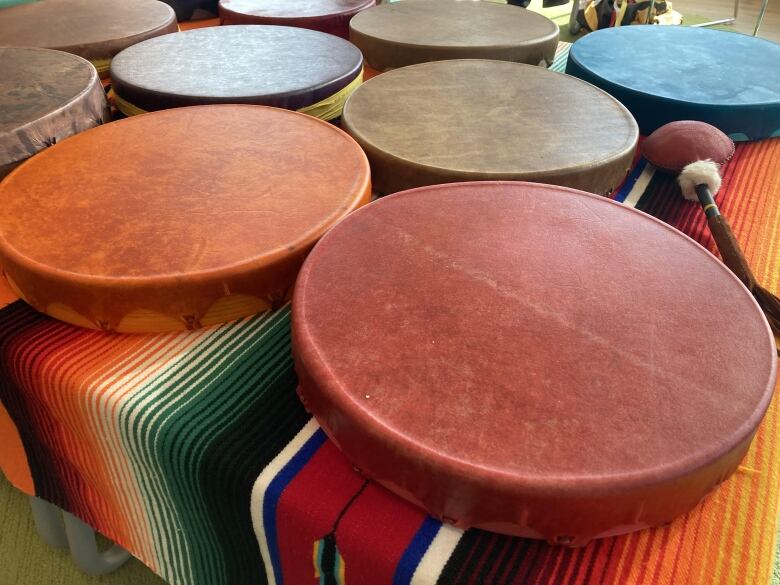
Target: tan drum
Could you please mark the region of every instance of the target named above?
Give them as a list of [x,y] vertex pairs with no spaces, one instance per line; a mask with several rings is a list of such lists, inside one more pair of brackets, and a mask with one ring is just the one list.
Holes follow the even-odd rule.
[[0,46],[29,46],[55,49],[76,54],[92,62],[102,78],[107,77],[111,58],[122,49],[149,38],[177,31],[176,18],[172,7],[156,0],[41,0],[4,9],[0,18]]
[[472,180],[523,180],[561,185],[606,195],[621,182],[631,166],[638,138],[638,128],[631,114],[616,100],[604,92],[578,79],[530,65],[490,60],[451,60],[414,65],[385,73],[366,82],[349,98],[344,110],[342,125],[366,151],[370,160],[375,188],[381,195],[423,185]]
[[380,5],[357,14],[350,22],[350,40],[360,48],[369,66],[375,70],[382,71],[423,62],[452,59],[495,59],[547,66],[553,61],[559,38],[558,26],[542,15],[511,5],[465,0],[404,0],[396,3]]

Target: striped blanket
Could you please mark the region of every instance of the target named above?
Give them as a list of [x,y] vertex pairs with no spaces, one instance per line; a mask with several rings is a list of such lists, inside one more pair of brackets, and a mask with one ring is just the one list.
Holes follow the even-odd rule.
[[[296,397],[289,338],[289,307],[208,330],[167,335],[115,335],[75,328],[38,314],[17,300],[0,309],[0,466],[15,486],[72,512],[126,548],[171,584],[238,585],[257,583],[445,583],[767,583],[771,573],[778,513],[780,416],[773,402],[749,453],[736,474],[691,513],[664,527],[594,542],[579,549],[554,548],[540,542],[445,526],[357,474],[304,410]],[[780,139],[740,144],[725,172],[720,208],[732,223],[759,280],[776,292],[780,287]],[[660,217],[713,250],[698,207],[682,201],[673,183],[640,161],[614,198]]]

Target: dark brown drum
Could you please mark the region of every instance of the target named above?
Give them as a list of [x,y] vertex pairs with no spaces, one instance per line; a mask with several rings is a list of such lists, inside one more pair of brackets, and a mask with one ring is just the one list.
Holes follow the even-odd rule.
[[362,56],[355,46],[344,40],[324,33],[298,28],[274,26],[219,26],[177,33],[148,40],[122,51],[111,63],[111,75],[116,105],[126,116],[173,107],[222,103],[245,103],[294,109],[327,120],[339,117],[348,96],[362,81]]
[[754,298],[725,266],[698,244],[659,220],[601,197],[548,185],[493,182],[434,186],[400,193],[375,202],[345,218],[318,243],[299,275],[293,302],[293,343],[302,400],[334,441],[361,472],[438,517],[462,527],[471,526],[568,545],[666,523],[689,510],[734,471],[747,450],[771,398],[775,382],[777,359],[772,334]]

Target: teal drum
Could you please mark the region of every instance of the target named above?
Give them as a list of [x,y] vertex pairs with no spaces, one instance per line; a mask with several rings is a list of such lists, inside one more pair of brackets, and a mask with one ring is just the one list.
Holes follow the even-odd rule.
[[565,72],[589,82],[606,91],[624,104],[635,117],[643,134],[647,135],[666,123],[681,120],[698,120],[714,125],[735,140],[756,140],[780,135],[780,45],[766,40],[730,32],[687,27],[645,26],[628,26],[600,30],[581,38],[572,47]]

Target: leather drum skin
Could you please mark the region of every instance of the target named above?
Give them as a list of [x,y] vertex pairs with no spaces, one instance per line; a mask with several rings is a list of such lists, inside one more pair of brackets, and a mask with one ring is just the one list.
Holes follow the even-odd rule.
[[631,165],[638,138],[638,127],[631,115],[621,104],[604,92],[575,78],[530,65],[488,60],[453,60],[419,64],[387,72],[365,82],[346,102],[341,126],[352,135],[369,155],[375,191],[385,194],[424,185],[475,180],[519,180],[561,185],[606,195],[623,180]]
[[95,68],[87,61],[70,53],[38,48],[0,48],[0,179],[23,161],[44,149],[72,135],[100,124],[109,120],[109,112],[104,92]]
[[78,55],[92,62],[102,78],[107,77],[111,58],[125,48],[149,38],[177,31],[176,18],[172,7],[156,0],[43,0],[3,9],[0,19],[0,46],[26,46],[56,49]]
[[710,160],[721,166],[730,160],[735,152],[735,144],[729,137],[715,127],[703,122],[684,120],[666,124],[655,131],[642,142],[640,149],[642,156],[649,162],[658,169],[668,173],[679,174],[687,164],[698,161]]
[[348,135],[327,122],[288,110],[246,105],[216,105],[173,109],[125,119],[89,130],[44,151],[11,173],[0,186],[0,264],[13,290],[34,308],[75,325],[125,333],[185,330],[224,322],[273,308],[288,300],[301,263],[318,238],[341,218],[370,199],[370,174],[365,155]]
[[666,523],[687,512],[734,471],[745,454],[770,401],[775,383],[777,358],[771,331],[755,300],[733,274],[703,247],[661,221],[608,199],[564,188],[529,183],[487,182],[426,187],[382,198],[346,218],[321,239],[301,269],[293,300],[293,348],[302,401],[350,461],[366,475],[440,519],[456,524],[576,546],[595,539]]
[[[735,140],[757,140],[780,135],[780,44],[767,40],[742,34],[734,35],[726,31],[680,26],[627,26],[598,30],[579,39],[570,50],[566,72],[602,88],[624,104],[635,116],[643,135],[648,135],[670,121],[693,120],[711,124]],[[630,66],[626,65],[626,55],[630,55]],[[658,50],[662,47],[674,50]]]
[[359,50],[347,41],[320,32],[290,27],[266,26],[221,26],[199,29],[158,37],[130,47],[116,56],[111,65],[111,78],[118,108],[126,114],[176,107],[217,103],[242,103],[266,105],[296,110],[309,107],[324,100],[333,101],[335,106],[322,108],[332,118],[340,116],[345,98],[362,80],[362,56]]
[[406,0],[397,3],[381,5],[361,12],[350,21],[350,39],[362,52],[368,65],[375,70],[382,71],[424,62],[452,59],[495,59],[547,66],[553,62],[558,43],[559,30],[557,25],[544,16],[516,6],[466,0]]
[[375,6],[375,0],[219,0],[219,14],[221,25],[244,24],[259,24],[297,27],[315,30],[335,35],[347,39],[349,35],[349,23],[351,18],[360,11]]

